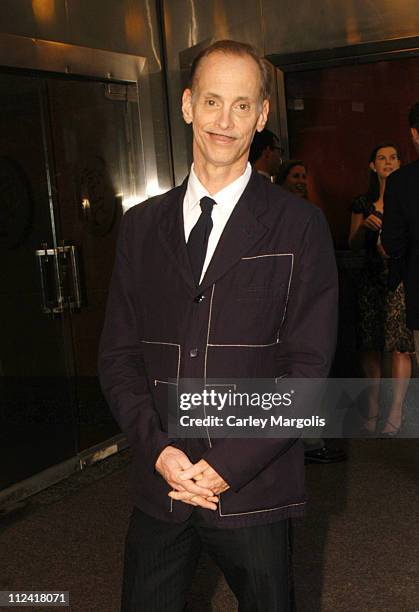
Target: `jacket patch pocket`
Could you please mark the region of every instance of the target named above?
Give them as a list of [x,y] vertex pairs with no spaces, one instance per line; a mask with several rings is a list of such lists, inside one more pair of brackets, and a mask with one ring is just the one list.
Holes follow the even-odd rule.
[[287,293],[291,278],[293,262],[293,254],[277,254],[266,254],[250,257],[246,257],[241,259],[236,275],[234,288],[237,299],[242,300],[261,299],[268,298],[277,299],[283,297]]
[[[276,342],[285,315],[292,272],[293,258],[291,254],[267,254],[243,258],[223,282],[222,286],[215,289],[215,302],[220,311],[216,324],[212,329],[212,341],[220,344],[259,345],[267,344]],[[218,303],[218,295],[223,296]]]
[[162,341],[150,341],[145,339],[141,341],[145,368],[150,387],[153,387],[157,381],[162,381],[165,383],[170,379],[177,380],[179,374],[181,354],[181,349],[180,344]]

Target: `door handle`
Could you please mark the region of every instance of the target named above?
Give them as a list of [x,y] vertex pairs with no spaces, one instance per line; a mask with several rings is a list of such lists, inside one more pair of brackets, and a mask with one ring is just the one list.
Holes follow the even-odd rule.
[[53,248],[48,248],[48,244],[44,243],[41,248],[35,252],[38,262],[41,290],[41,305],[42,311],[46,314],[59,314],[65,311],[79,311],[82,305],[82,296],[79,267],[76,246],[74,245],[64,245]]

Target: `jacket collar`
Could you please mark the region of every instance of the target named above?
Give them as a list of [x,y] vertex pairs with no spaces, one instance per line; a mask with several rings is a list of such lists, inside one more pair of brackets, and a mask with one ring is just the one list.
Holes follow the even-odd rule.
[[267,209],[267,181],[253,170],[252,175],[242,195],[236,205],[226,225],[204,277],[199,287],[195,286],[189,260],[184,236],[183,217],[183,201],[187,186],[188,176],[180,186],[170,191],[162,204],[164,208],[162,221],[159,228],[159,236],[170,257],[175,260],[176,266],[194,296],[203,292],[220,278],[233,266],[261,239],[268,229],[259,219]]

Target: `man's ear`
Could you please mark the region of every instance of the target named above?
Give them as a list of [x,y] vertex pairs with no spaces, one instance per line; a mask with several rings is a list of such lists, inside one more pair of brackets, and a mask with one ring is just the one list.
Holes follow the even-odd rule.
[[188,88],[184,90],[182,97],[182,112],[184,120],[187,124],[191,124],[193,119],[192,108],[192,91]]
[[369,164],[369,168],[374,172],[376,172],[376,168],[374,162],[370,162]]
[[269,110],[269,100],[265,99],[262,104],[262,109],[257,121],[256,128],[257,131],[260,132],[263,130],[266,124],[268,118]]
[[413,128],[410,128],[412,138],[415,143],[419,144],[419,132],[417,129],[412,127]]

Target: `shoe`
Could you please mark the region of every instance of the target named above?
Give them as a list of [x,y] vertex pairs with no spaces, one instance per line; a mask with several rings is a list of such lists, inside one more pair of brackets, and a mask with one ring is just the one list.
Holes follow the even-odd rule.
[[402,420],[399,427],[396,427],[391,421],[387,419],[384,424],[384,427],[389,424],[392,428],[392,430],[387,432],[381,431],[380,436],[380,438],[392,438],[397,437],[400,433],[403,423],[403,418]]
[[306,450],[304,454],[305,456],[305,463],[309,464],[313,463],[324,464],[339,462],[346,460],[346,455],[343,450],[337,449],[332,449],[325,446],[322,448],[311,450]]

